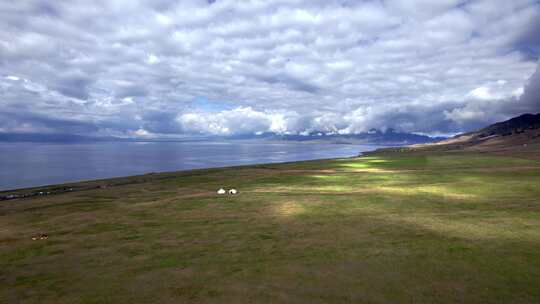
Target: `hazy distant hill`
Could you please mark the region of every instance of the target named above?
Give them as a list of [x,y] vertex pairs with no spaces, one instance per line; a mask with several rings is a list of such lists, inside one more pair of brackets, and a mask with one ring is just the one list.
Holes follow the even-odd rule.
[[85,142],[108,141],[116,141],[123,140],[122,138],[112,137],[94,137],[77,135],[69,134],[55,134],[33,133],[0,133],[0,142],[61,142],[66,143]]
[[0,133],[0,142],[26,142],[73,143],[96,142],[172,142],[199,141],[209,140],[209,137],[178,138],[125,138],[110,136],[88,136],[69,134],[59,134],[37,133]]

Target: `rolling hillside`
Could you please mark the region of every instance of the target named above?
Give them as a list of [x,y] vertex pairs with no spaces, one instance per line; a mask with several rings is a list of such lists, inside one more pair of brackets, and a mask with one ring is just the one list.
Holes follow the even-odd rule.
[[433,143],[413,145],[405,148],[390,148],[377,150],[376,153],[380,153],[412,151],[456,151],[489,152],[495,154],[518,156],[525,156],[533,158],[540,158],[540,117],[540,113],[536,114],[524,114],[499,123],[494,124],[481,129],[461,134],[448,139]]

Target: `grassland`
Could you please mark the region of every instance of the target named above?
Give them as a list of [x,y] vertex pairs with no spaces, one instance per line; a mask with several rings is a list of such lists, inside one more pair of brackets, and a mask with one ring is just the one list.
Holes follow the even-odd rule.
[[[540,303],[540,160],[470,153],[405,153],[357,158],[193,171],[155,176],[152,180],[119,186],[4,202],[0,203],[0,303],[277,303]],[[238,187],[240,194],[236,196],[216,196],[215,190],[222,187]],[[31,241],[31,236],[47,232],[48,240]]]

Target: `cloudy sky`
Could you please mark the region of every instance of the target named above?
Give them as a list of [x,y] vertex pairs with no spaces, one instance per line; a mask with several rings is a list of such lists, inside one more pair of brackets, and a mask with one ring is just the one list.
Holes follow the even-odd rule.
[[272,131],[280,133],[301,134],[314,131],[333,133],[358,133],[374,128],[433,134],[450,134],[477,127],[526,112],[540,112],[540,71],[537,64],[540,51],[540,3],[532,0],[313,0],[267,0],[263,1],[201,0],[129,0],[77,1],[20,0],[0,2],[0,132],[36,132],[126,136],[180,136],[198,134],[230,135]]

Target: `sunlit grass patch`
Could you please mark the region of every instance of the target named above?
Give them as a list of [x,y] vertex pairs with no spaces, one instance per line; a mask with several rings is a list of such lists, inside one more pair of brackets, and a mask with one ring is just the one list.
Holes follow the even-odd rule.
[[476,198],[476,196],[472,194],[466,193],[460,193],[449,187],[444,186],[440,185],[428,185],[424,186],[420,186],[414,187],[409,186],[395,187],[389,186],[375,187],[376,191],[388,193],[393,193],[403,195],[430,195],[438,197],[455,199],[464,200],[470,200]]
[[539,165],[540,164],[537,160],[524,159],[509,157],[493,156],[481,154],[458,154],[454,155],[445,155],[431,156],[427,157],[427,161],[430,167],[437,168],[482,168],[496,166],[508,167],[519,166]]
[[397,170],[393,170],[378,168],[368,168],[370,167],[362,168],[350,166],[351,169],[347,170],[348,172],[363,173],[382,173],[380,174],[389,173],[399,173],[399,171]]
[[436,214],[423,213],[419,214],[408,214],[398,216],[394,214],[388,216],[384,216],[384,220],[399,225],[417,227],[420,229],[430,231],[442,236],[451,238],[456,237],[469,240],[486,241],[491,240],[495,242],[508,241],[518,241],[537,242],[540,238],[540,224],[537,220],[525,219],[520,217],[508,219],[504,214],[485,219],[466,213],[461,213],[461,218],[447,217]]

